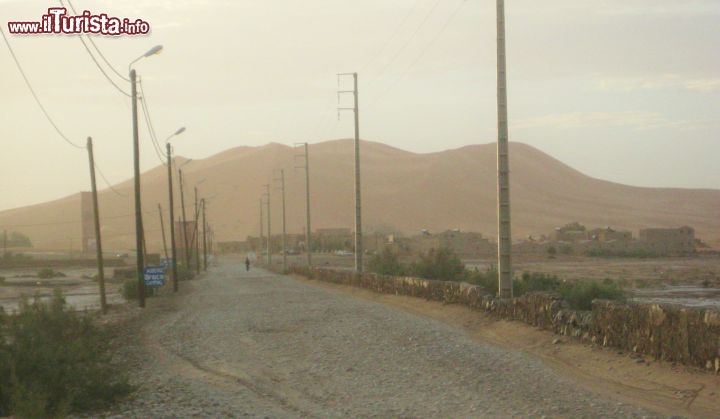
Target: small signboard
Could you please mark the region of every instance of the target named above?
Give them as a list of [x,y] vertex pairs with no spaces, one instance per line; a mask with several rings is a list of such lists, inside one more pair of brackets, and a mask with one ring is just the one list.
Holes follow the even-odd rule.
[[159,287],[164,285],[165,281],[165,268],[162,266],[155,267],[145,267],[144,273],[145,285],[151,287]]
[[172,258],[161,258],[161,265],[166,268],[167,268],[172,266]]

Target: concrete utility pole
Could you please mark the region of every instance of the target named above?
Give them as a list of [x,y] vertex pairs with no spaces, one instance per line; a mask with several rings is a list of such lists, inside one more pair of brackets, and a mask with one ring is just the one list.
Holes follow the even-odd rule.
[[198,201],[197,186],[195,186],[194,189],[195,213],[195,225],[193,238],[195,249],[196,274],[200,275],[200,265],[199,242],[199,213],[200,209]]
[[206,202],[204,198],[201,200],[202,212],[203,234],[203,270],[207,272],[207,235],[206,212]]
[[104,270],[104,265],[102,251],[101,236],[99,216],[99,209],[95,173],[94,157],[93,152],[92,138],[88,136],[87,143],[87,148],[89,156],[89,160],[91,180],[93,207],[93,214],[95,231],[97,264],[98,272],[98,278],[101,310],[103,314],[107,313],[107,307],[105,291]]
[[304,147],[304,166],[296,166],[296,168],[302,168],[305,170],[306,180],[306,224],[305,235],[307,264],[308,268],[312,268],[312,257],[311,234],[310,200],[310,192],[309,169],[308,142],[302,144]]
[[275,180],[280,182],[280,187],[282,199],[282,245],[283,267],[283,272],[287,271],[287,262],[286,239],[286,217],[285,194],[285,184],[284,169],[280,169],[280,178],[276,178]]
[[354,89],[351,91],[339,91],[338,94],[347,93],[353,93],[354,97],[354,108],[339,108],[339,110],[353,110],[355,119],[355,138],[354,142],[355,148],[355,226],[355,271],[359,273],[363,271],[362,262],[363,257],[362,234],[361,211],[361,195],[360,160],[359,114],[358,97],[358,77],[357,73],[342,73],[337,76],[353,75]]
[[265,195],[267,198],[267,237],[268,235],[267,244],[267,264],[270,268],[272,259],[271,257],[272,253],[271,252],[271,223],[270,200],[270,185],[268,184],[263,185],[266,189]]
[[263,201],[261,197],[259,206],[260,212],[260,239],[258,249],[258,253],[257,257],[260,258],[261,256],[263,246],[264,242],[264,232],[263,211]]
[[506,51],[505,42],[505,23],[504,0],[497,0],[497,86],[498,128],[497,160],[498,170],[498,270],[499,274],[498,283],[498,293],[501,298],[511,298],[513,294],[511,259],[511,226],[510,203],[509,164],[507,97]]

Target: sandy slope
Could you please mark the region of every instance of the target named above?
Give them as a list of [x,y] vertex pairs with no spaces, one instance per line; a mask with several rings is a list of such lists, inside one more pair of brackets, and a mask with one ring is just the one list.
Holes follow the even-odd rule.
[[[698,237],[720,246],[720,190],[639,188],[593,179],[528,145],[511,143],[513,235],[517,238],[548,233],[556,226],[576,220],[590,226],[610,226],[634,231],[645,227],[690,225],[696,228]],[[424,228],[434,231],[456,228],[481,232],[488,236],[495,236],[496,161],[494,144],[475,145],[436,153],[416,154],[373,142],[362,142],[362,161],[364,226],[366,231],[393,229],[412,234]],[[193,185],[205,179],[199,186],[200,195],[208,197],[208,220],[215,226],[217,241],[244,240],[246,235],[258,235],[260,186],[271,181],[273,168],[286,170],[288,232],[301,232],[304,224],[304,172],[294,169],[297,151],[287,146],[273,143],[262,147],[238,147],[201,160],[194,160],[185,166],[187,218],[192,218]],[[353,147],[351,140],[337,140],[310,145],[313,228],[354,226]],[[78,249],[80,241],[79,194],[56,201],[0,212],[0,225],[29,234],[37,247]],[[134,248],[132,183],[127,181],[115,186],[120,195],[107,189],[100,195],[102,224],[106,250]],[[167,223],[167,188],[165,167],[157,167],[143,175],[143,203],[148,244],[151,250],[161,248],[157,204],[162,202]],[[281,224],[279,193],[273,191],[272,223],[277,233]],[[176,208],[179,215],[179,195],[176,191]]]

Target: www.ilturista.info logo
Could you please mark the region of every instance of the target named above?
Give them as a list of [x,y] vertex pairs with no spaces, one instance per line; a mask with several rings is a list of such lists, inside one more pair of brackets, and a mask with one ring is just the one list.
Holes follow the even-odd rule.
[[8,22],[8,29],[11,34],[31,35],[40,34],[77,34],[84,33],[115,36],[124,35],[144,35],[150,32],[150,24],[140,19],[132,21],[127,18],[110,17],[106,14],[94,15],[87,9],[81,15],[71,16],[66,16],[67,11],[65,7],[48,8],[48,13],[42,16],[40,22]]

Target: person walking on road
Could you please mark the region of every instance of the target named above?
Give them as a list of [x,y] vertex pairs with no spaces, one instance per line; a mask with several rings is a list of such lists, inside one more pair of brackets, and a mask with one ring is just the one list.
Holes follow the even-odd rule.
[[246,267],[246,271],[249,271],[250,267],[250,262],[249,257],[246,257],[245,262]]

